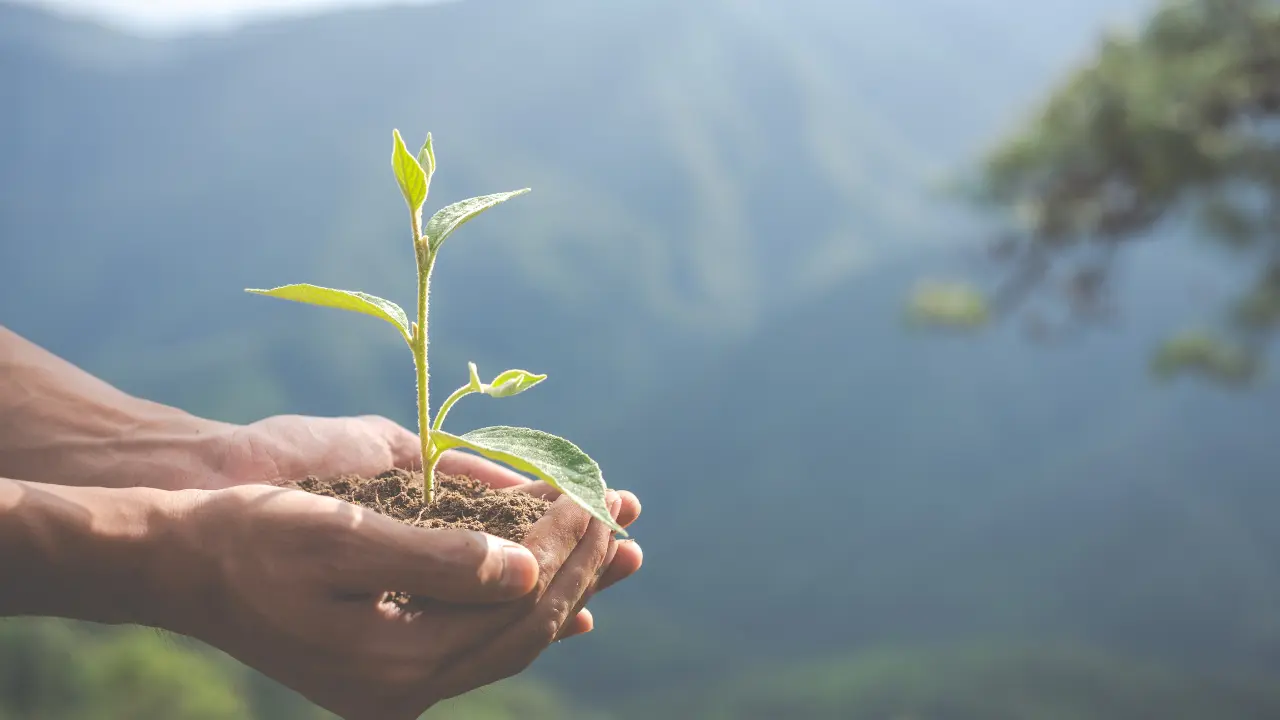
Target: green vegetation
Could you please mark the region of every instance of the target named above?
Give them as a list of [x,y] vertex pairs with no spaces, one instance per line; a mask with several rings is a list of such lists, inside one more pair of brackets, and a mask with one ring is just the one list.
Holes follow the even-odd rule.
[[178,647],[172,639],[151,630],[112,631],[50,620],[11,620],[0,623],[0,718],[7,720],[132,720],[138,718],[171,718],[175,720],[238,720],[249,714],[236,679],[240,672],[234,666],[196,649]]
[[1196,372],[1236,384],[1247,384],[1257,376],[1259,360],[1245,348],[1234,346],[1204,331],[1185,331],[1163,343],[1152,361],[1152,370],[1160,378],[1171,378],[1185,372]]
[[1034,649],[978,646],[923,649],[901,648],[871,651],[845,658],[834,658],[773,673],[753,674],[710,692],[712,698],[674,716],[724,720],[762,720],[780,718],[816,720],[944,719],[949,720],[1129,720],[1140,717],[1157,717],[1167,720],[1198,720],[1229,717],[1238,720],[1262,720],[1280,715],[1280,688],[1260,677],[1249,682],[1218,679],[1076,648],[1047,646]]
[[474,392],[497,398],[518,394],[547,378],[517,369],[502,372],[490,383],[481,383],[475,363],[469,363],[470,381],[449,396],[432,422],[429,399],[428,320],[430,281],[440,247],[454,231],[481,213],[525,192],[529,189],[470,198],[440,209],[423,227],[422,211],[437,164],[430,133],[416,157],[408,151],[398,130],[394,130],[391,164],[410,213],[413,245],[417,268],[417,321],[410,322],[402,308],[391,301],[371,295],[297,283],[268,290],[251,289],[247,292],[375,316],[395,326],[411,349],[417,373],[418,422],[426,503],[434,499],[434,472],[442,452],[456,448],[467,449],[535,475],[551,484],[602,522],[625,536],[626,532],[611,518],[605,499],[605,484],[598,464],[576,446],[562,438],[532,429],[502,426],[482,428],[457,437],[440,428],[448,412],[459,399]]
[[[1229,358],[1201,341],[1173,340],[1151,364],[1162,375],[1176,366],[1235,384],[1258,369],[1266,336],[1280,325],[1280,152],[1272,123],[1280,114],[1280,6],[1269,0],[1166,0],[1140,31],[1107,34],[1090,60],[1059,83],[1029,122],[990,154],[975,185],[974,198],[1010,214],[1016,231],[998,244],[998,255],[1016,268],[997,309],[1006,314],[1024,301],[1031,286],[1059,286],[1075,318],[1087,320],[1103,313],[1116,249],[1130,241],[1170,234],[1170,223],[1197,217],[1200,233],[1213,238],[1251,266],[1249,286],[1223,323],[1234,338]],[[1058,270],[1061,282],[1046,282]]]
[[946,327],[975,328],[983,326],[989,321],[989,310],[987,301],[972,284],[963,282],[940,282],[933,281],[920,283],[912,296],[908,311],[910,320],[915,323]]

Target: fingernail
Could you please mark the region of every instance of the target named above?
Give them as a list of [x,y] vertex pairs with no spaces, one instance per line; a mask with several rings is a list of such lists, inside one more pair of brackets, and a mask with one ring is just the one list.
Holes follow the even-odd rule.
[[621,498],[617,492],[610,490],[606,492],[606,499],[612,518],[616,520],[620,511],[621,505]]
[[537,573],[537,564],[531,552],[526,547],[489,535],[488,540],[491,550],[501,550],[503,563],[500,579],[501,584],[511,589],[523,589],[530,588],[536,583]]

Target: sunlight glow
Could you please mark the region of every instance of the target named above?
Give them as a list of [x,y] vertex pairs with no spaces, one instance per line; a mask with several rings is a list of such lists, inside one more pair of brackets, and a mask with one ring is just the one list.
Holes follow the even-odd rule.
[[139,32],[154,34],[169,34],[202,29],[226,29],[250,20],[311,14],[345,8],[413,4],[424,4],[434,0],[19,0],[28,4],[50,8],[70,15],[103,21]]

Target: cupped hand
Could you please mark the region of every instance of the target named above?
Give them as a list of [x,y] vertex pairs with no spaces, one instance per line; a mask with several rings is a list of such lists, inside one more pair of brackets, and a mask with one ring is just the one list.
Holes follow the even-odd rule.
[[[189,493],[190,509],[181,513],[172,550],[184,573],[196,576],[187,610],[171,629],[205,640],[348,720],[414,718],[436,702],[517,673],[565,633],[616,544],[609,530],[566,498],[556,501],[520,546],[476,532],[415,528],[338,500],[265,485],[247,485],[217,491]],[[409,613],[381,600],[387,590],[435,599]],[[621,513],[621,497],[609,494],[615,518]]]
[[[371,476],[392,467],[421,468],[419,437],[388,418],[377,416],[327,418],[284,414],[226,430],[215,447],[217,472],[210,484],[214,487],[229,487],[245,484],[280,484],[312,475],[326,477],[350,474]],[[438,468],[442,473],[467,475],[500,490],[523,492],[554,501],[560,493],[544,482],[535,482],[521,474],[480,457],[450,450],[442,456]],[[634,540],[622,540],[611,546],[604,571],[582,600],[636,573],[643,563],[643,551]],[[641,506],[635,494],[618,490],[621,506],[616,521],[627,528],[640,516]],[[594,616],[580,604],[561,634],[565,638],[593,630]]]

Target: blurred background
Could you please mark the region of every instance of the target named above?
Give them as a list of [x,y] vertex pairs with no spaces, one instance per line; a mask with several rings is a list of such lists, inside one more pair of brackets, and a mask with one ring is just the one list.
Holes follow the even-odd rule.
[[[443,253],[433,287],[432,361],[438,394],[464,382],[468,359],[493,372],[514,365],[551,375],[538,391],[507,402],[463,404],[450,418],[455,427],[524,423],[570,437],[598,458],[611,485],[636,490],[646,509],[634,532],[647,553],[643,572],[595,601],[596,633],[553,648],[525,675],[432,710],[433,718],[861,718],[890,720],[1280,718],[1280,387],[1266,365],[1270,331],[1280,320],[1280,1],[1270,0],[557,0],[148,2],[144,0],[0,1],[0,322],[131,392],[230,422],[280,413],[383,414],[413,424],[412,360],[392,331],[366,318],[247,297],[241,289],[301,282],[369,291],[411,306],[414,280],[404,207],[388,164],[393,126],[413,145],[432,131],[439,163],[427,212],[463,197],[529,186],[535,191],[468,225]],[[150,631],[27,620],[0,622],[0,718],[306,719],[330,717],[214,650]]]

